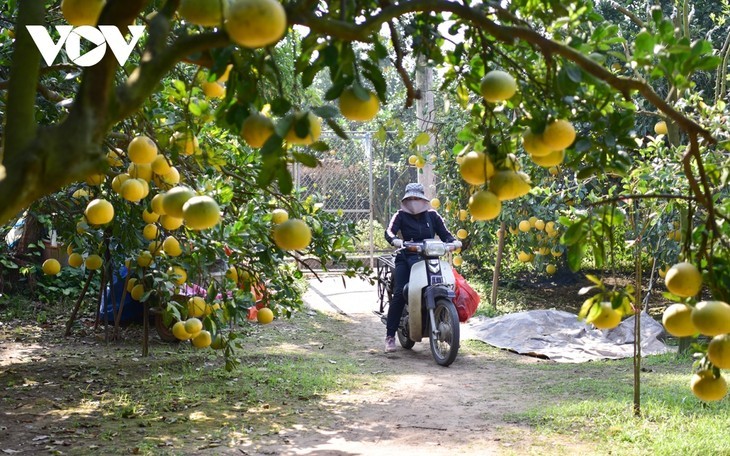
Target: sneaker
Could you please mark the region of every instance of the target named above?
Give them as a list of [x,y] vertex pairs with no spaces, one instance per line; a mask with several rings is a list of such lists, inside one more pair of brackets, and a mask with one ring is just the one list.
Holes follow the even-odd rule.
[[397,351],[396,350],[395,336],[386,336],[385,341],[385,353]]

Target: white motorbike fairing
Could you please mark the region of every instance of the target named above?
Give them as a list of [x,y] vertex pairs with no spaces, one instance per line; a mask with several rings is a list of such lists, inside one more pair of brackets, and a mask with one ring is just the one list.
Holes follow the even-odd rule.
[[[411,268],[407,292],[409,338],[416,342],[420,342],[423,337],[423,330],[422,326],[423,318],[422,313],[421,298],[424,288],[432,284],[427,283],[426,261],[422,260],[415,263]],[[447,285],[451,285],[452,290],[455,283],[455,278],[450,264],[443,260],[439,260],[442,283]]]

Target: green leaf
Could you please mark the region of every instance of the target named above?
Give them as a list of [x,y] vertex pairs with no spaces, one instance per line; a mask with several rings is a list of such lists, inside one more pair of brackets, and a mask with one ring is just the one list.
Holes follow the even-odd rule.
[[567,257],[567,262],[570,269],[574,272],[579,271],[585,252],[585,246],[582,244],[568,246],[566,251]]
[[635,57],[642,57],[648,55],[652,55],[654,50],[655,42],[654,37],[651,33],[646,30],[642,30],[639,34],[637,34],[634,40],[635,52]]
[[588,280],[600,287],[602,290],[603,286],[603,282],[597,277],[591,274],[586,274],[585,276],[587,280]]
[[570,225],[562,237],[562,243],[568,246],[571,246],[577,244],[585,238],[584,220],[582,220]]
[[298,152],[292,152],[292,156],[299,162],[308,167],[314,168],[319,165],[319,160],[314,156],[310,154]]
[[293,188],[293,183],[291,175],[287,167],[285,166],[279,166],[276,171],[276,177],[279,188],[283,194],[290,194]]
[[290,101],[282,97],[280,97],[271,101],[270,105],[272,114],[279,116],[283,116],[292,109],[292,105]]
[[430,143],[431,137],[428,132],[422,132],[414,139],[413,144],[413,145],[418,146],[424,146]]

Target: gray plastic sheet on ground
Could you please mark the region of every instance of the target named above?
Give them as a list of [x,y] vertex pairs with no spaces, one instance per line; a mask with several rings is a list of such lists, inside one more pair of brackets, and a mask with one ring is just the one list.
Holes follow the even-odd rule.
[[[617,359],[633,357],[634,331],[635,315],[625,319],[616,328],[609,330],[599,330],[577,319],[577,315],[568,312],[551,309],[520,312],[492,318],[472,318],[462,326],[462,339],[476,339],[496,347],[509,350],[519,354],[534,356],[562,363],[578,363],[603,359]],[[673,351],[660,340],[664,333],[662,325],[643,311],[640,318],[642,356],[661,354]]]

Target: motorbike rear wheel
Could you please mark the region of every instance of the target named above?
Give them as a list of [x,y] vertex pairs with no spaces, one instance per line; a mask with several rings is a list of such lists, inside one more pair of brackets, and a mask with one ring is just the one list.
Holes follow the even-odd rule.
[[455,307],[451,301],[447,299],[439,299],[436,303],[434,313],[435,328],[429,328],[429,336],[432,355],[437,364],[444,366],[449,366],[457,357],[459,346],[460,330],[458,314]]

